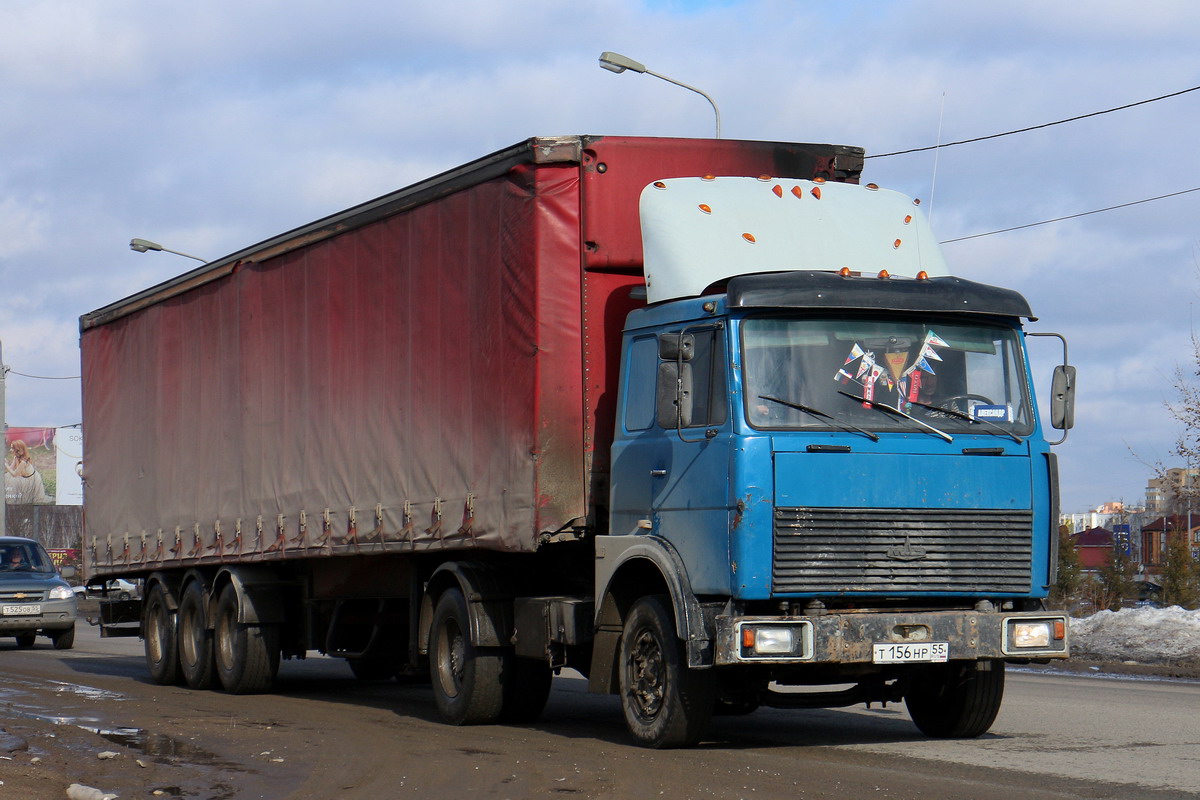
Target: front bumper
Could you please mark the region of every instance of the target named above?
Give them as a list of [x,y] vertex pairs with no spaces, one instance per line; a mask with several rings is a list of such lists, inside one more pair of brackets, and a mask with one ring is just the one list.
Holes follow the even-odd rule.
[[[77,607],[74,599],[66,600],[50,600],[38,601],[36,604],[41,606],[41,614],[20,615],[0,614],[0,633],[22,631],[44,631],[65,630],[74,626],[77,616]],[[6,603],[2,605],[26,605],[30,603],[23,601],[19,603]]]
[[[875,645],[922,646],[931,643],[945,644],[944,652],[949,660],[1020,659],[1060,659],[1069,657],[1068,617],[1064,614],[1037,612],[1000,612],[946,611],[915,613],[853,612],[794,617],[716,617],[716,665],[759,663],[811,663],[826,664],[885,663],[876,660]],[[776,645],[759,652],[751,644],[755,632],[767,633],[772,642],[790,641],[792,646]],[[1050,635],[1043,640],[1026,634],[1030,629],[1039,630],[1044,622]]]

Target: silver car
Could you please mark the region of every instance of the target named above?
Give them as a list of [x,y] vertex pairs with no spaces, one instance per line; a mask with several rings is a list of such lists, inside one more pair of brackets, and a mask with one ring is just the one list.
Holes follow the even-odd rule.
[[35,540],[16,537],[0,537],[0,636],[15,636],[18,647],[32,647],[38,634],[48,636],[56,649],[69,649],[73,646],[77,613],[75,596],[71,586],[60,576],[45,549]]

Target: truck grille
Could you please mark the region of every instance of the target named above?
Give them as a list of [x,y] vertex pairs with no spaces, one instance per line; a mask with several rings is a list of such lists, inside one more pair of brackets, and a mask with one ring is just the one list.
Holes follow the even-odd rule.
[[835,593],[858,592],[1027,592],[1031,589],[1032,511],[960,509],[868,509],[780,508],[775,511],[773,589],[777,593],[804,592]]

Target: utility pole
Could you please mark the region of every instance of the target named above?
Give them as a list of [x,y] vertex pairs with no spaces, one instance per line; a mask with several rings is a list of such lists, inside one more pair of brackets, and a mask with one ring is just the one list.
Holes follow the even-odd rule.
[[[6,379],[7,367],[3,364],[2,347],[2,342],[0,342],[0,434],[6,451],[7,449],[6,396]],[[4,489],[3,495],[0,499],[0,536],[6,536],[7,497],[6,486],[0,485]]]

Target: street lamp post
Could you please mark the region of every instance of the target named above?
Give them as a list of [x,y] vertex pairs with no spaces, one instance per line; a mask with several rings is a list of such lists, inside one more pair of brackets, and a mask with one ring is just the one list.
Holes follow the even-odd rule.
[[604,69],[619,74],[627,70],[643,74],[648,74],[699,94],[705,98],[713,108],[716,120],[716,133],[715,138],[721,138],[721,127],[719,110],[714,100],[706,93],[699,89],[648,69],[641,63],[620,54],[605,50],[599,57],[599,65]]
[[208,263],[207,260],[199,257],[167,248],[157,243],[148,240],[135,238],[130,241],[130,249],[137,252],[158,251],[170,253],[199,261],[203,263]]

